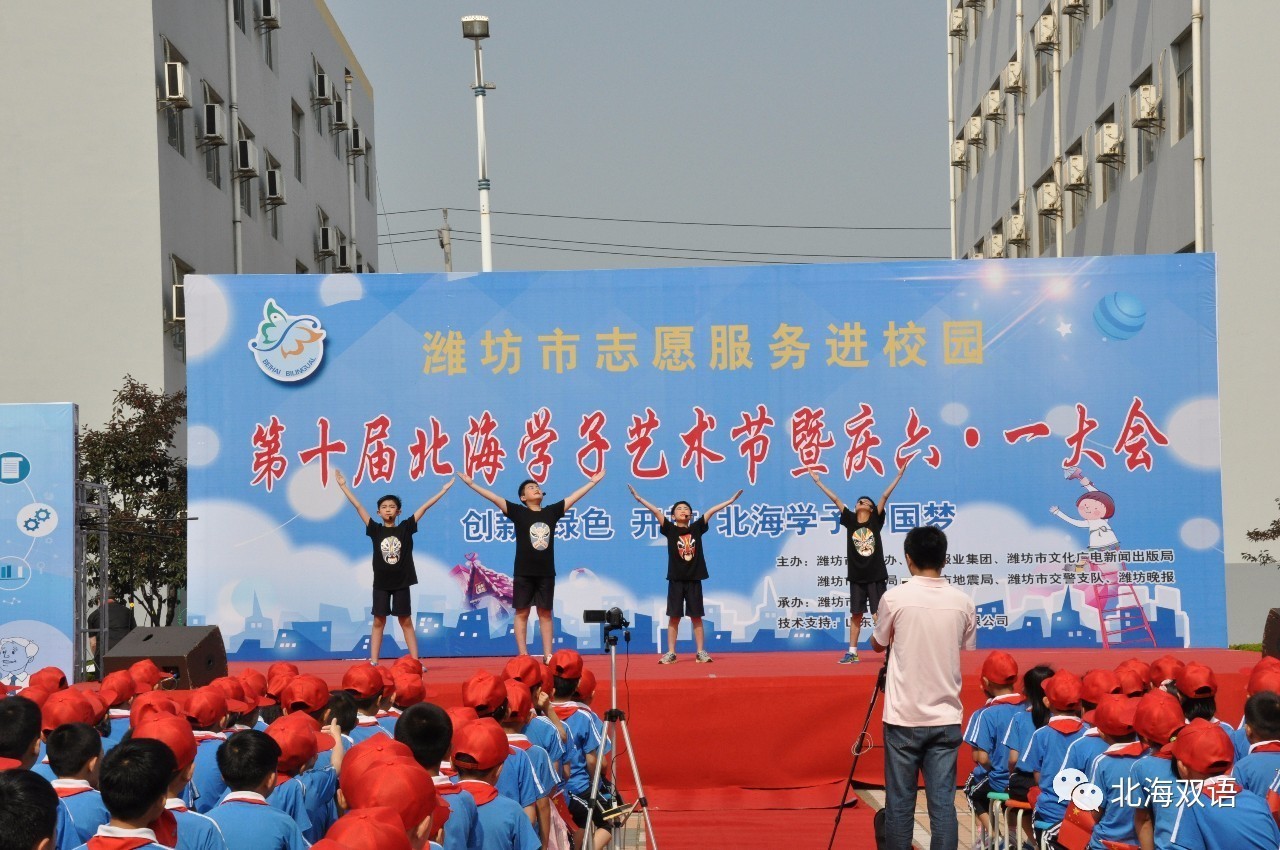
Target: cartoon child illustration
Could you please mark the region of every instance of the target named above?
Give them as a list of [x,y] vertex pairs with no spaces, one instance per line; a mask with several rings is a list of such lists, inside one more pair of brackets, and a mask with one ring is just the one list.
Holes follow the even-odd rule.
[[21,637],[0,637],[0,685],[13,686],[25,686],[28,681],[28,668],[34,661],[39,651],[39,646],[31,640]]
[[1087,491],[1076,500],[1076,507],[1083,520],[1076,520],[1069,517],[1055,505],[1050,508],[1050,512],[1064,521],[1074,526],[1089,529],[1089,541],[1088,548],[1092,551],[1119,550],[1120,546],[1118,539],[1109,521],[1115,511],[1114,500],[1108,494],[1097,489],[1090,480],[1082,475],[1079,467],[1071,467],[1066,474],[1067,480],[1078,480]]

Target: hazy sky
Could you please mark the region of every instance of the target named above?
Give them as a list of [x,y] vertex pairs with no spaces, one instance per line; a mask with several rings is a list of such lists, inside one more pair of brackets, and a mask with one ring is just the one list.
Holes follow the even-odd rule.
[[[643,3],[416,0],[326,0],[375,88],[374,140],[382,196],[379,213],[451,207],[455,272],[479,269],[478,213],[477,176],[472,44],[461,37],[461,15],[487,14],[492,37],[484,43],[485,78],[498,86],[486,99],[495,270],[595,268],[706,264],[709,259],[847,262],[837,256],[946,256],[947,250],[946,30],[942,4],[917,0],[774,0],[647,0]],[[432,211],[378,217],[381,240],[399,243],[379,248],[379,271],[441,271],[445,266],[435,235],[442,214]],[[877,231],[663,225],[507,215],[498,212],[695,222],[844,227],[909,226],[942,230]],[[612,254],[508,246],[520,242]]]

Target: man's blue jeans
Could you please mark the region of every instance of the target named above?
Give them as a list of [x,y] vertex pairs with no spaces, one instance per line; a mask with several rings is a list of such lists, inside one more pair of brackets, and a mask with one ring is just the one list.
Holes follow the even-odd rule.
[[885,833],[887,850],[911,850],[918,782],[917,775],[923,774],[930,824],[931,850],[955,850],[958,843],[958,824],[955,806],[957,758],[961,739],[961,725],[909,727],[884,723],[883,728],[885,751]]

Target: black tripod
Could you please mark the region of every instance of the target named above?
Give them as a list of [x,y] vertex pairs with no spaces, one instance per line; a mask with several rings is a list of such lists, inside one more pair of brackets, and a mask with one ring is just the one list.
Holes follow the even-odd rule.
[[848,776],[843,790],[841,802],[837,810],[829,843],[828,850],[832,850],[840,824],[844,809],[855,806],[859,799],[855,796],[852,802],[849,801],[849,796],[854,786],[854,778],[857,765],[862,754],[873,747],[874,743],[870,737],[868,731],[879,694],[885,691],[890,650],[886,650],[885,661],[878,673],[875,688],[869,702],[867,712],[861,730],[856,737],[851,750],[853,757]]

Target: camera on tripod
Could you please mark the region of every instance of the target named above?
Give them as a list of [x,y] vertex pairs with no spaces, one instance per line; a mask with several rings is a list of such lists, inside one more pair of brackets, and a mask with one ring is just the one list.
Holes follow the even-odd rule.
[[616,607],[605,610],[583,610],[583,622],[604,624],[606,632],[617,629],[629,628],[630,623],[625,617],[621,609]]

